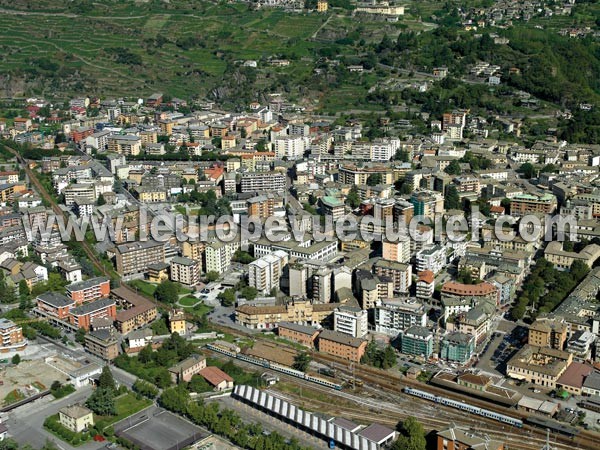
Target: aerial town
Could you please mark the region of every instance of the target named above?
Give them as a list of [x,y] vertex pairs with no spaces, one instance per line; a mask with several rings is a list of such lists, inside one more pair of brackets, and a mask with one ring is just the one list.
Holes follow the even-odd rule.
[[[522,60],[501,61],[486,49],[502,53],[523,35],[509,34],[515,25],[547,31],[557,43],[569,39],[579,57],[599,36],[596,9],[579,3],[484,1],[436,15],[414,3],[265,1],[229,2],[237,13],[316,18],[313,40],[334,21],[354,17],[361,27],[374,21],[394,31],[408,14],[410,32],[354,43],[335,41],[339,51],[349,45],[373,53],[363,58],[285,55],[228,60],[233,78],[212,94],[194,95],[154,80],[124,94],[103,84],[38,90],[33,72],[18,95],[14,77],[6,80],[0,107],[0,450],[36,449],[53,450],[307,449],[390,450],[598,450],[600,443],[600,123],[596,66],[581,66],[596,81],[576,90],[578,80],[562,69],[563,82],[525,79]],[[444,49],[463,53],[459,64],[440,64],[440,54],[424,64],[411,51],[418,40],[451,28],[477,42],[476,59],[460,39]],[[282,75],[312,61],[309,76],[331,81],[319,99],[313,95],[316,84],[296,90],[283,87]],[[261,92],[249,100],[247,74],[254,70]],[[96,13],[78,2],[72,18]],[[357,89],[345,99],[335,98],[350,85]],[[130,83],[117,69],[107,68],[114,78]],[[24,10],[8,13],[29,21]],[[47,19],[54,9],[33,12]],[[183,54],[190,49],[176,41]]]

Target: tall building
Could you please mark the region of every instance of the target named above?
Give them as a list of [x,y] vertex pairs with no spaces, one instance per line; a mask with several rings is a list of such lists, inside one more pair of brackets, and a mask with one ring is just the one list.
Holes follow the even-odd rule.
[[417,273],[418,279],[416,287],[416,297],[420,299],[426,300],[430,300],[433,296],[435,288],[435,281],[434,272],[426,270]]
[[416,271],[421,272],[427,270],[437,274],[446,266],[447,260],[446,249],[440,245],[436,245],[431,247],[425,248],[420,251],[416,254]]
[[399,335],[400,339],[400,347],[401,352],[408,355],[419,356],[429,360],[433,353],[433,333],[426,327],[416,325],[408,328]]
[[249,286],[256,288],[259,292],[264,294],[268,293],[274,288],[278,288],[283,271],[288,262],[288,254],[280,250],[276,251],[252,262],[248,266]]
[[200,282],[201,266],[201,262],[185,257],[179,257],[179,256],[172,259],[170,265],[170,270],[171,280],[187,286],[197,286]]
[[116,271],[122,276],[126,276],[143,272],[147,270],[149,264],[164,262],[165,258],[165,245],[163,242],[149,241],[143,242],[134,242],[122,244],[117,246],[114,251]]
[[22,350],[27,344],[23,336],[22,327],[9,320],[4,318],[0,318],[0,333],[2,340],[0,347],[0,353],[17,350]]
[[241,192],[269,191],[282,193],[286,187],[286,179],[285,174],[278,172],[250,172],[241,174]]
[[347,306],[341,306],[334,311],[334,330],[341,333],[347,334],[356,338],[363,338],[368,332],[368,312],[357,307]]
[[399,293],[404,294],[408,294],[412,283],[412,267],[408,264],[384,260],[378,260],[373,266],[373,270],[376,275],[381,278],[386,278],[391,280],[393,284],[393,291]]
[[427,315],[424,306],[414,299],[388,299],[379,301],[376,303],[373,316],[375,331],[392,336],[396,336],[401,332],[415,325],[425,327],[427,323]]
[[382,243],[382,255],[383,259],[391,261],[403,263],[409,263],[411,256],[410,248],[411,249],[410,239],[408,238],[396,242],[392,242],[385,240]]
[[444,198],[439,192],[425,190],[414,191],[410,198],[410,201],[414,208],[414,216],[422,216],[427,217],[433,220],[435,218],[435,214],[441,214],[444,210],[443,204]]
[[205,271],[208,272],[214,271],[220,274],[228,270],[231,264],[231,260],[236,250],[239,250],[239,241],[226,242],[216,241],[206,245],[204,252]]
[[458,332],[452,332],[443,337],[440,348],[440,358],[450,361],[456,362],[460,364],[465,364],[471,359],[475,351],[475,337],[471,335],[465,334]]
[[312,298],[322,303],[328,303],[331,301],[332,285],[332,276],[333,270],[329,267],[323,266],[314,271],[309,282],[312,293]]
[[300,263],[293,263],[289,264],[288,268],[289,286],[289,297],[298,297],[305,298],[307,295],[308,271],[307,267]]
[[534,323],[530,325],[528,332],[528,344],[534,346],[553,348],[559,350],[563,350],[567,337],[568,328],[567,324],[558,319],[553,319],[546,317],[537,318]]

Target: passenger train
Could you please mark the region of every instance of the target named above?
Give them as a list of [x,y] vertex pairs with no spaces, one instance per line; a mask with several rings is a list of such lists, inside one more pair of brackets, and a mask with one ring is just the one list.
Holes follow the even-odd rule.
[[206,344],[206,347],[211,350],[228,356],[278,372],[295,377],[336,390],[342,390],[342,385],[317,377],[305,373],[294,369],[287,366],[265,360],[259,359],[251,356],[225,349],[221,347],[210,344]]
[[523,426],[523,421],[518,419],[481,408],[459,401],[453,400],[416,389],[405,387],[403,390],[404,393],[424,399],[450,407],[465,411],[504,423],[520,428]]

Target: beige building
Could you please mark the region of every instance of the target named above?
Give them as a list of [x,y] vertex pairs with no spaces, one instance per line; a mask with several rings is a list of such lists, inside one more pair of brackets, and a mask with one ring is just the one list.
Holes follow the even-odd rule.
[[172,281],[178,282],[187,286],[195,286],[200,283],[201,263],[198,261],[185,257],[176,257],[171,260],[170,272]]
[[142,140],[140,137],[133,135],[115,135],[107,137],[108,147],[108,151],[110,152],[127,155],[139,155],[141,151]]
[[561,350],[528,345],[524,345],[507,363],[507,376],[515,379],[522,380],[547,388],[552,389],[556,388],[556,382],[567,369],[572,362],[572,354]]
[[199,373],[202,369],[206,368],[206,358],[203,356],[197,355],[193,355],[168,369],[171,375],[172,383],[178,384],[181,382],[189,382],[193,376]]
[[75,433],[79,433],[90,428],[94,425],[93,412],[87,408],[79,405],[72,405],[60,409],[58,413],[59,417],[59,423],[66,428]]
[[538,319],[529,327],[528,334],[528,341],[529,345],[543,347],[551,348],[559,350],[563,350],[567,337],[568,326],[565,323],[557,319],[543,317]]
[[558,269],[561,270],[567,270],[570,268],[574,261],[578,260],[583,262],[591,268],[596,260],[600,257],[600,245],[594,244],[589,244],[579,252],[563,251],[563,243],[556,241],[551,241],[547,246],[544,252],[544,257]]
[[143,203],[150,203],[167,202],[167,192],[164,188],[145,186],[140,186],[135,189],[136,195],[139,201]]
[[280,322],[288,322],[306,325],[317,325],[333,317],[334,309],[340,306],[340,303],[314,304],[307,300],[293,300],[281,305],[272,305],[264,306],[247,304],[236,307],[236,322],[250,329],[276,329]]

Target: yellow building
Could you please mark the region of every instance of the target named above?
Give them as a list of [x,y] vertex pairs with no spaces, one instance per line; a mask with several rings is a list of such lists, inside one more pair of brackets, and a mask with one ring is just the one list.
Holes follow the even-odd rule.
[[183,310],[177,309],[178,310],[173,310],[169,312],[169,327],[170,333],[177,333],[182,336],[186,334],[186,325],[185,314]]
[[317,11],[320,12],[326,12],[328,9],[328,2],[323,0],[319,0],[317,3]]
[[68,406],[59,410],[59,421],[61,425],[73,432],[79,433],[90,428],[94,425],[93,415],[92,411],[85,407],[78,405],[71,405],[73,406]]
[[135,189],[140,202],[145,203],[166,202],[167,198],[167,194],[164,189],[148,187],[141,186]]
[[567,337],[567,325],[563,322],[556,319],[544,318],[538,318],[530,327],[528,333],[528,341],[529,345],[549,348],[553,348],[559,350],[563,350]]

